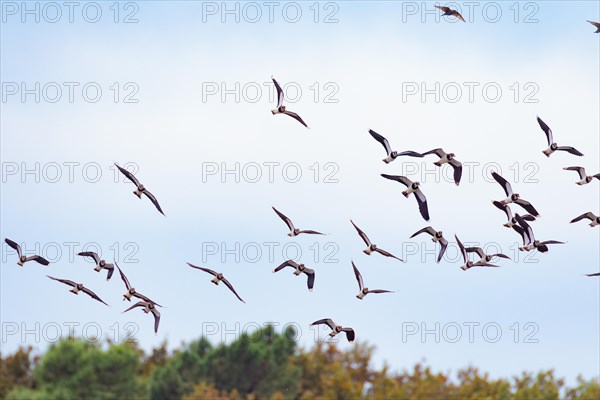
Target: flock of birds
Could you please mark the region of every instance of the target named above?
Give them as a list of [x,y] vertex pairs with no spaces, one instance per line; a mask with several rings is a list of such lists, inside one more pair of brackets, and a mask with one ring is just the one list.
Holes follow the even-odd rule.
[[[496,172],[492,172],[492,177],[503,189],[507,197],[492,204],[506,214],[507,222],[502,226],[514,229],[520,236],[524,244],[518,248],[522,251],[530,251],[535,250],[544,253],[549,251],[548,245],[565,243],[554,240],[539,241],[535,238],[533,230],[527,222],[534,222],[540,215],[533,205],[514,192],[510,183]],[[152,314],[154,318],[154,332],[157,333],[161,315],[157,308],[162,306],[136,290],[116,262],[111,264],[102,259],[94,252],[79,252],[78,256],[91,258],[94,262],[96,272],[107,270],[106,281],[110,280],[116,266],[127,291],[123,295],[123,301],[130,301],[134,297],[140,300],[122,312],[124,313],[139,307],[147,314]],[[428,155],[435,155],[439,159],[433,163],[439,168],[448,163],[453,169],[454,183],[459,186],[462,175],[462,164],[456,158],[454,153],[448,153],[439,148],[421,153],[413,151],[396,152],[392,149],[387,139],[373,130],[369,130],[370,135],[385,148],[386,156],[383,160],[387,165],[402,156],[423,158]],[[494,258],[511,259],[502,253],[488,254],[480,247],[465,247],[458,237],[454,236],[464,261],[460,268],[465,271],[473,267],[499,267],[490,263]],[[414,182],[404,176],[381,174],[383,178],[401,183],[407,188],[401,192],[407,199],[412,193],[418,204],[420,214],[426,222],[430,219],[427,201],[419,182]],[[537,122],[546,136],[548,147],[542,152],[549,158],[555,151],[563,151],[576,156],[584,156],[576,148],[568,146],[558,146],[554,141],[552,131],[544,121],[537,116]],[[306,275],[308,291],[313,291],[315,280],[315,271],[302,264],[288,259],[272,271],[276,273],[287,267],[291,267],[295,276]],[[137,187],[133,193],[140,199],[144,194],[162,215],[165,215],[157,199],[131,172],[115,164],[119,171]],[[433,242],[441,244],[436,262],[440,263],[449,243],[442,233],[429,225],[409,236],[413,238],[424,233],[431,236]],[[284,93],[278,82],[272,77],[273,83],[277,93],[277,107],[271,111],[273,115],[282,114],[290,116],[307,128],[309,127],[298,114],[287,110],[284,104]],[[342,332],[346,334],[347,339],[350,343],[356,338],[353,328],[337,325],[330,317],[313,322],[310,326],[325,325],[331,329],[329,336],[333,337]],[[389,252],[380,248],[351,220],[351,224],[367,247],[363,252],[368,255],[375,253],[398,260],[403,261]],[[18,258],[17,264],[22,267],[26,262],[33,261],[45,266],[50,265],[49,261],[39,255],[25,256],[20,245],[11,239],[5,238],[5,243],[16,251]],[[246,303],[222,273],[203,267],[188,263],[189,267],[205,272],[213,276],[211,282],[217,285],[222,282],[241,302]],[[108,306],[97,294],[82,284],[70,280],[49,276],[47,277],[71,287],[70,292],[74,294],[81,292]],[[370,289],[365,286],[362,275],[352,260],[353,271],[360,291],[356,296],[360,301],[369,294],[395,293],[394,291],[379,289]],[[291,219],[272,206],[275,212],[285,223],[289,230],[288,236],[293,237],[303,234],[324,235],[314,230],[301,230],[294,225]],[[577,172],[580,178],[576,185],[587,185],[595,179],[600,180],[600,174],[587,175],[584,167],[573,166],[562,169]],[[590,227],[600,226],[600,216],[589,211],[573,219],[571,224],[586,219],[591,220]],[[442,11],[444,16],[451,16],[465,21],[460,13],[448,7],[434,6]],[[510,204],[518,205],[525,210],[528,214],[513,213]],[[600,23],[587,21],[599,29],[594,33],[600,33]],[[475,261],[469,258],[469,253],[475,253],[479,259]],[[584,275],[589,277],[600,276],[599,272]]]

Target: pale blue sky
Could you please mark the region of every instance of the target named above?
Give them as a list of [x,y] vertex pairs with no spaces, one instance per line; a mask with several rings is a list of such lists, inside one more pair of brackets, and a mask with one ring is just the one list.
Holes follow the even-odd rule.
[[[73,21],[24,22],[3,3],[0,45],[2,94],[9,84],[58,82],[65,92],[57,103],[14,95],[2,100],[1,137],[2,179],[0,236],[46,248],[49,258],[57,243],[62,255],[49,268],[30,263],[21,269],[2,244],[1,292],[2,352],[12,352],[22,341],[19,335],[7,335],[9,327],[60,324],[66,334],[65,322],[94,323],[109,335],[114,324],[137,323],[142,347],[148,349],[166,339],[173,346],[197,338],[208,325],[247,326],[269,322],[298,324],[302,329],[301,345],[309,346],[315,340],[308,324],[325,316],[356,329],[358,340],[377,345],[377,363],[386,360],[395,369],[407,368],[424,358],[436,369],[453,370],[473,364],[497,377],[550,367],[572,382],[577,375],[599,376],[599,280],[580,276],[598,270],[600,229],[567,222],[584,211],[598,212],[600,182],[578,188],[576,175],[560,168],[578,164],[599,173],[599,37],[585,19],[600,20],[598,2],[536,2],[537,9],[520,2],[517,24],[512,3],[479,3],[478,10],[499,4],[503,16],[493,24],[476,11],[470,23],[454,23],[428,15],[405,15],[410,6],[433,8],[433,3],[353,2],[320,3],[319,23],[315,23],[312,2],[301,3],[302,18],[290,24],[276,11],[273,22],[221,21],[220,14],[203,17],[202,2],[138,2],[137,24],[113,23],[112,2],[101,2],[102,16],[98,23],[87,23],[76,9]],[[505,217],[489,203],[504,196],[501,188],[486,177],[496,162],[519,193],[536,205],[543,217],[532,225],[539,239],[558,239],[569,243],[532,256],[534,262],[501,261],[502,269],[460,271],[454,245],[442,263],[403,251],[416,245],[434,249],[428,237],[408,238],[425,225],[414,200],[402,197],[400,185],[379,178],[380,173],[398,174],[414,167],[429,201],[431,225],[465,242],[496,243],[511,257],[518,235],[502,226]],[[158,337],[153,334],[151,318],[138,311],[121,315],[123,286],[116,274],[108,283],[86,261],[69,255],[69,242],[100,244],[106,257],[112,257],[115,242],[120,250],[118,260],[136,288],[164,305]],[[383,148],[368,135],[368,128],[382,133],[398,151],[444,147],[462,161],[475,163],[473,180],[464,179],[460,186],[422,174],[424,167],[433,171],[432,158],[399,160],[385,166]],[[284,116],[272,116],[267,83],[273,73],[280,83],[300,86],[303,95],[289,108],[302,114],[311,130]],[[304,279],[287,272],[270,273],[284,258],[281,248],[295,242],[302,250],[302,260],[318,271],[314,293],[307,292]],[[159,215],[147,199],[135,199],[132,184],[115,183],[112,162],[137,164],[137,177],[157,196],[167,216]],[[428,326],[463,326],[463,337],[455,343],[411,336],[403,343],[401,327]],[[407,84],[433,88],[438,81],[441,87],[456,82],[465,92],[457,103],[414,95],[402,102]],[[203,102],[203,87],[214,84],[234,88],[236,83],[262,88],[258,101],[210,96]],[[541,152],[547,143],[534,118],[539,115],[552,127],[557,143],[578,147],[586,157],[555,154],[548,160]],[[263,178],[256,183],[216,175],[203,178],[203,170],[215,164],[232,169],[237,161],[247,173],[260,164]],[[350,217],[380,246],[407,259],[406,264],[361,252],[364,246],[349,223]],[[68,294],[68,288],[47,279],[45,274],[82,281],[112,306]],[[187,261],[224,272],[247,303],[243,305],[223,287],[211,285],[209,276],[185,266]],[[271,205],[286,213],[302,228],[322,230],[329,236],[288,238]],[[358,300],[350,260],[355,261],[369,286],[399,291]],[[222,248],[260,248],[263,253],[256,262],[243,257],[201,254],[213,243]],[[479,329],[488,322],[498,324],[503,336],[497,343],[488,343]],[[80,88],[93,81],[103,90],[98,103],[85,102]],[[497,103],[486,101],[480,89],[487,83],[502,89]],[[298,165],[303,175],[297,184],[281,174],[283,165]],[[523,342],[528,321],[539,327],[534,343]],[[137,88],[136,103],[123,103],[129,81]],[[32,168],[40,162],[40,183],[31,174],[22,176],[23,167]],[[70,104],[64,82],[79,82]],[[479,84],[470,103],[464,81]],[[478,323],[473,344],[466,338],[470,322]],[[273,182],[268,182],[266,163],[277,163]],[[324,16],[334,10],[338,23],[323,23]],[[71,184],[65,163],[76,163]],[[515,322],[521,325],[519,343],[514,343]],[[274,259],[270,260],[267,242],[277,246]],[[119,102],[113,102],[114,82],[120,87]],[[334,87],[336,104],[323,101]],[[51,184],[58,163],[63,178]],[[533,86],[535,103],[523,100]],[[34,345],[42,351],[48,345],[42,338]],[[123,259],[132,250],[138,263]],[[515,82],[520,91],[518,102],[513,100]],[[334,262],[324,260],[329,251],[335,251]],[[537,23],[522,23],[531,12]],[[103,176],[93,181],[97,164]],[[330,171],[337,183],[324,181]],[[120,10],[119,20],[134,9]],[[314,262],[315,242],[321,251]]]

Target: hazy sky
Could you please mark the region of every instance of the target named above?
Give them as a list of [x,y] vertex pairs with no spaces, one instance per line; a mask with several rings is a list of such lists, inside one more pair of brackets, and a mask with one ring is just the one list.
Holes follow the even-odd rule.
[[[61,3],[2,2],[1,40],[1,235],[24,244],[26,254],[40,253],[53,262],[48,268],[31,262],[20,269],[13,251],[2,243],[1,294],[2,352],[11,352],[25,342],[43,350],[58,337],[67,337],[71,323],[77,335],[123,336],[129,322],[138,327],[135,336],[146,350],[166,339],[172,347],[206,334],[216,343],[268,322],[299,327],[301,345],[309,346],[328,332],[309,329],[310,322],[326,317],[355,328],[358,341],[377,345],[377,363],[386,360],[395,369],[407,368],[424,359],[436,369],[453,370],[473,364],[497,377],[550,367],[571,381],[578,375],[599,376],[599,279],[581,276],[598,270],[600,229],[568,222],[585,211],[599,213],[600,181],[577,187],[577,174],[560,168],[579,164],[593,174],[599,172],[599,36],[586,20],[600,20],[598,2],[456,2],[468,23],[441,18],[430,2],[168,2],[79,3],[71,8]],[[519,235],[502,226],[506,217],[490,203],[506,196],[490,175],[495,169],[513,183],[513,188],[537,207],[543,217],[532,223],[537,239],[566,241],[544,254],[518,252]],[[116,259],[136,289],[165,306],[158,335],[154,336],[152,318],[137,310],[122,315],[124,287],[117,274],[108,282],[75,252],[96,248],[109,260]],[[514,260],[498,260],[502,268],[461,270],[456,244],[452,242],[442,263],[435,264],[438,247],[426,236],[409,239],[410,235],[429,224],[449,237],[503,251]],[[443,146],[466,165],[459,188],[450,181],[451,169],[433,167],[435,157],[399,159],[386,166],[384,150],[367,132],[372,128],[387,137],[394,149],[424,151]],[[422,183],[432,217],[428,224],[420,217],[415,199],[402,197],[403,186],[379,177],[380,173],[403,174]],[[114,162],[134,168],[140,181],[156,195],[167,217],[160,215],[146,198],[136,199],[133,185],[115,173]],[[271,74],[285,87],[289,109],[298,112],[312,128],[308,130],[289,117],[270,115],[275,105]],[[271,270],[288,258],[296,258],[316,270],[315,292],[308,293],[305,278]],[[545,158],[546,140],[536,121],[537,114],[552,127],[557,144],[577,147],[586,157],[558,154]],[[45,274],[75,280],[97,292],[111,307],[68,293],[68,287],[45,278]],[[209,275],[187,267],[186,261],[224,272],[247,303],[242,305],[223,285],[212,286]],[[365,247],[351,225],[350,218],[383,248],[405,259],[406,263],[361,252]],[[395,294],[371,295],[359,302],[350,260],[354,260],[369,287],[396,290]],[[271,206],[287,214],[301,228],[321,230],[329,235],[291,237]]]

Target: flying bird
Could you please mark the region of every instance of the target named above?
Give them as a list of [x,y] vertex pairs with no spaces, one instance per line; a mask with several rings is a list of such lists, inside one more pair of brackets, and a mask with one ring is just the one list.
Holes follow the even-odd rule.
[[543,131],[545,132],[547,139],[548,145],[549,147],[542,152],[548,157],[556,151],[565,151],[571,154],[578,156],[583,156],[583,154],[574,148],[569,146],[559,146],[555,143],[553,139],[553,135],[551,130],[545,122],[541,120],[538,115],[537,119],[538,123]]
[[524,230],[527,237],[527,244],[523,246],[519,247],[519,250],[526,251],[530,251],[536,248],[540,253],[545,253],[549,250],[547,246],[549,244],[564,244],[564,242],[557,241],[553,240],[543,241],[536,240],[532,229],[527,223],[519,214],[515,214],[515,218],[516,218],[519,224]]
[[591,212],[587,212],[577,217],[570,222],[573,223],[580,221],[584,219],[588,219],[592,222],[588,226],[593,227],[600,225],[600,216],[597,216]]
[[[504,227],[510,228],[514,226],[518,226],[518,223],[514,217],[511,209],[508,205],[503,203],[499,201],[492,201],[493,204],[499,209],[503,211],[506,215],[508,219],[507,223],[503,224]],[[527,221],[535,221],[535,217],[529,214],[526,214],[521,217]]]
[[487,263],[489,262],[495,257],[506,259],[510,259],[510,257],[506,256],[507,255],[501,253],[487,254],[484,251],[481,247],[469,247],[465,249],[467,253],[475,253],[481,258],[476,262],[481,263]]
[[501,185],[505,192],[508,197],[500,202],[502,205],[506,205],[510,203],[514,203],[522,207],[529,213],[536,218],[540,216],[538,211],[527,201],[521,198],[518,193],[514,193],[511,186],[509,182],[497,173],[492,171],[492,177]]
[[145,302],[151,303],[157,306],[162,307],[161,305],[155,302],[144,295],[136,291],[132,286],[127,278],[123,272],[115,261],[115,264],[118,270],[119,270],[120,276],[125,285],[127,290],[125,294],[123,294],[123,300],[131,301],[131,297],[135,297]]
[[93,269],[97,272],[99,272],[103,269],[107,269],[107,276],[106,280],[108,281],[112,277],[114,270],[114,265],[106,263],[106,261],[100,258],[97,253],[93,252],[81,252],[77,254],[78,256],[89,257],[93,259],[97,266]]
[[388,164],[396,159],[397,157],[402,156],[423,157],[423,155],[417,152],[412,151],[408,151],[402,152],[392,151],[391,147],[387,139],[370,128],[369,132],[373,138],[382,144],[388,156],[382,160],[384,163]]
[[16,251],[19,258],[17,264],[22,267],[25,262],[35,261],[45,266],[49,265],[49,261],[39,255],[35,255],[27,257],[22,254],[21,248],[19,244],[5,237],[5,243]]
[[523,246],[526,246],[528,243],[529,238],[527,232],[517,223],[511,226],[513,230],[515,230],[521,236],[523,244]]
[[482,261],[482,260],[475,262],[469,260],[467,250],[457,236],[455,234],[455,238],[458,244],[465,263],[460,268],[465,271],[473,267],[500,267],[496,265],[491,264],[487,261]]
[[305,264],[299,264],[291,260],[287,260],[273,270],[274,273],[279,271],[288,266],[293,268],[296,270],[292,273],[297,276],[301,275],[303,273],[307,275],[307,284],[309,291],[313,291],[314,284],[315,278],[315,271],[312,269],[306,267]]
[[459,185],[462,175],[462,165],[455,157],[455,153],[446,153],[442,148],[439,148],[423,153],[423,156],[431,154],[437,155],[440,159],[433,164],[439,167],[448,162],[452,167],[454,171],[454,181],[457,186]]
[[368,247],[363,252],[369,256],[373,251],[379,253],[387,257],[391,257],[396,259],[400,261],[404,261],[403,260],[382,249],[378,248],[377,245],[373,244],[365,233],[359,228],[354,224],[352,220],[350,220],[352,224],[362,239]]
[[210,274],[214,276],[214,278],[210,281],[216,285],[217,285],[222,281],[235,295],[241,302],[245,303],[245,302],[237,293],[230,282],[226,279],[222,273],[218,273],[210,269],[197,266],[193,265],[189,262],[187,263],[190,267],[201,270]]
[[80,283],[76,283],[70,280],[57,278],[50,276],[46,276],[53,280],[58,281],[64,284],[71,286],[73,288],[69,291],[77,295],[78,295],[80,291],[88,295],[92,298],[108,306],[108,304],[106,303],[92,291],[84,286],[84,285]]
[[452,16],[464,22],[466,22],[462,16],[458,11],[454,10],[449,7],[442,6],[438,6],[436,5],[435,7],[444,12],[441,16]]
[[274,207],[272,207],[273,209],[277,214],[286,224],[290,230],[290,233],[288,233],[288,236],[293,237],[303,233],[306,234],[315,234],[322,235],[324,234],[313,230],[301,230],[295,227],[291,220],[289,218],[279,211]]
[[580,179],[580,180],[575,183],[578,185],[584,185],[589,183],[595,178],[599,180],[600,180],[600,173],[597,174],[592,176],[588,176],[585,171],[585,168],[576,166],[571,166],[573,167],[564,167],[563,170],[577,171],[579,175]]
[[438,264],[440,262],[445,252],[448,245],[448,241],[443,237],[443,231],[437,231],[430,226],[428,226],[414,233],[414,234],[409,237],[412,238],[422,233],[427,233],[432,236],[432,240],[434,243],[439,242],[441,246],[437,260]]
[[142,311],[143,310],[145,314],[151,313],[153,314],[155,323],[154,330],[156,335],[158,330],[160,319],[160,312],[156,309],[156,305],[153,302],[139,301],[127,309],[123,313],[127,312],[137,307],[143,307]]
[[600,23],[588,20],[586,21],[588,22],[593,25],[593,26],[597,28],[597,30],[593,33],[600,33]]
[[358,283],[360,292],[359,293],[356,297],[361,300],[368,294],[371,293],[377,294],[382,293],[393,293],[393,291],[377,289],[373,290],[371,290],[364,286],[364,284],[362,276],[353,261],[352,260],[352,264],[355,276]]
[[423,218],[427,221],[430,219],[428,210],[427,201],[425,196],[420,189],[420,182],[413,182],[407,178],[403,176],[389,175],[385,174],[381,174],[381,176],[387,179],[392,180],[399,182],[409,188],[401,193],[408,198],[411,193],[414,193],[414,196],[418,203],[420,212]]
[[272,80],[275,86],[277,93],[277,108],[271,110],[273,115],[278,114],[284,114],[290,116],[298,121],[307,128],[309,128],[307,125],[299,115],[293,112],[286,110],[286,108],[283,104],[284,100],[284,94],[282,89],[278,83],[272,75]]
[[319,325],[324,324],[331,328],[333,330],[329,334],[330,337],[334,337],[341,332],[345,332],[348,342],[353,342],[355,338],[355,333],[352,328],[344,327],[335,324],[330,318],[318,320],[312,323],[311,326]]
[[600,272],[598,273],[585,274],[585,276],[590,277],[600,276]]
[[137,197],[141,199],[142,194],[146,195],[151,201],[159,212],[163,215],[165,215],[160,206],[155,196],[142,185],[132,173],[126,169],[121,167],[115,163],[115,165],[123,175],[129,179],[136,186],[136,190],[133,192]]

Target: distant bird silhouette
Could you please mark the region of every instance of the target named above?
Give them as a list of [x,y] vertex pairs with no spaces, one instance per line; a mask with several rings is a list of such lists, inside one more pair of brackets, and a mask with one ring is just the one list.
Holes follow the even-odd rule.
[[592,222],[588,226],[593,227],[600,225],[600,216],[597,216],[591,212],[587,212],[577,217],[570,222],[573,223],[580,221],[584,219],[588,219]]
[[452,16],[464,22],[466,22],[465,20],[459,12],[448,7],[442,6],[438,6],[436,5],[435,7],[444,12],[441,16]]
[[89,257],[93,259],[97,266],[93,269],[97,272],[99,272],[103,269],[107,269],[107,276],[106,280],[108,281],[112,277],[114,270],[114,265],[106,263],[106,261],[100,258],[97,253],[93,252],[81,252],[77,254],[78,256]]
[[161,316],[159,311],[156,308],[155,304],[151,302],[139,301],[124,311],[123,313],[127,312],[137,307],[143,307],[142,311],[143,310],[145,314],[152,313],[155,321],[154,328],[155,334],[157,334]]
[[191,267],[197,269],[201,270],[210,274],[215,277],[210,281],[216,285],[218,285],[222,281],[231,291],[241,302],[246,303],[237,293],[230,282],[226,279],[222,273],[219,273],[210,269],[196,266],[188,262],[187,264]]
[[284,94],[282,89],[278,83],[272,75],[272,80],[275,86],[277,93],[278,100],[277,104],[277,108],[271,110],[273,115],[278,114],[284,114],[290,116],[298,121],[307,128],[309,128],[302,118],[297,114],[293,112],[286,110],[286,108],[283,104],[284,100]]
[[539,217],[539,212],[527,201],[521,198],[518,193],[514,193],[511,186],[509,182],[497,173],[492,171],[492,177],[501,185],[505,192],[508,197],[500,202],[502,205],[506,205],[510,203],[515,203],[523,208],[534,217]]
[[448,245],[448,241],[443,237],[443,231],[437,231],[430,226],[428,226],[414,233],[414,234],[409,237],[412,238],[422,233],[427,233],[432,236],[432,240],[434,243],[439,242],[441,246],[437,260],[438,264],[440,262],[445,252]]
[[368,294],[371,293],[377,294],[386,293],[393,293],[393,291],[377,289],[373,290],[371,290],[364,286],[364,284],[362,276],[356,266],[354,262],[352,260],[352,264],[355,276],[358,283],[360,292],[359,293],[356,297],[361,300]]
[[395,160],[397,157],[402,156],[423,157],[423,155],[417,152],[411,151],[406,151],[402,152],[392,151],[391,147],[387,139],[370,128],[369,132],[373,138],[377,140],[378,142],[382,144],[388,156],[381,161],[385,162],[387,164]]
[[573,167],[564,167],[563,170],[576,171],[578,172],[580,178],[581,179],[575,183],[578,185],[584,185],[589,183],[595,178],[599,180],[600,180],[600,173],[597,174],[592,176],[588,176],[586,173],[585,168],[576,166],[571,166]]
[[402,192],[403,195],[408,198],[411,193],[414,193],[414,196],[417,201],[421,215],[427,222],[430,219],[428,210],[427,201],[425,196],[420,189],[420,182],[414,182],[407,178],[403,176],[381,174],[381,176],[387,179],[396,181],[406,186],[408,189]]
[[565,151],[571,154],[578,156],[583,156],[583,154],[574,148],[569,146],[559,146],[555,143],[553,139],[553,135],[551,130],[545,122],[544,123],[538,115],[537,120],[539,125],[546,135],[548,144],[549,147],[545,150],[543,152],[547,157],[551,157],[549,156],[556,151]]
[[600,276],[600,272],[598,273],[585,274],[585,276],[590,277]]
[[344,327],[338,325],[333,322],[332,319],[326,318],[328,319],[323,319],[315,321],[310,325],[313,326],[322,324],[326,325],[333,330],[329,334],[330,338],[335,336],[341,332],[345,332],[348,342],[353,342],[355,338],[355,333],[352,328]]
[[352,220],[350,221],[358,233],[361,238],[365,243],[368,248],[362,251],[369,256],[372,252],[376,252],[388,257],[394,258],[400,261],[404,261],[403,260],[382,249],[378,248],[377,245],[373,244],[365,233],[361,229],[356,226]]
[[136,190],[133,192],[137,197],[141,199],[142,194],[146,195],[151,201],[159,212],[164,215],[165,215],[160,206],[155,196],[142,185],[131,172],[115,163],[115,165],[123,175],[129,179],[136,186]]
[[35,255],[27,257],[22,254],[21,248],[19,244],[5,237],[5,243],[15,250],[18,256],[18,260],[17,264],[22,267],[25,262],[35,261],[45,266],[49,265],[49,261],[39,255]]
[[57,278],[50,276],[46,276],[51,279],[62,283],[72,287],[71,292],[78,295],[80,291],[88,295],[92,298],[108,306],[108,304],[106,303],[92,291],[84,286],[84,285],[80,283],[76,283],[70,280]]
[[277,213],[277,214],[286,224],[290,230],[290,233],[288,233],[288,236],[293,237],[303,233],[306,234],[314,234],[323,235],[323,233],[312,230],[301,230],[295,227],[290,218],[289,218],[274,207],[271,208]]
[[586,21],[588,22],[597,28],[597,30],[593,33],[600,33],[600,23],[591,21],[589,20]]
[[297,276],[303,273],[307,275],[307,284],[309,291],[313,291],[314,284],[315,278],[315,270],[308,268],[303,264],[299,264],[291,260],[287,260],[273,270],[274,273],[279,271],[288,266],[294,268],[295,270],[293,274]]

